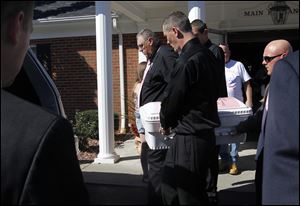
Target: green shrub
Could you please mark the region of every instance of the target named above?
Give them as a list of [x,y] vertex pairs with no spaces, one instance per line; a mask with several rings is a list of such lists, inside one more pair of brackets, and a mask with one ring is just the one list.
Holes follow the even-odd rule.
[[80,138],[80,137],[96,139],[98,138],[98,111],[96,110],[86,110],[84,111],[76,112],[75,116],[75,120],[74,131],[76,135]]
[[[86,110],[84,111],[76,112],[75,117],[74,132],[78,138],[79,142],[79,150],[82,151],[87,151],[89,147],[88,143],[87,138],[96,139],[98,139],[98,110]],[[116,113],[114,113],[114,131],[118,130],[119,126],[119,115]]]

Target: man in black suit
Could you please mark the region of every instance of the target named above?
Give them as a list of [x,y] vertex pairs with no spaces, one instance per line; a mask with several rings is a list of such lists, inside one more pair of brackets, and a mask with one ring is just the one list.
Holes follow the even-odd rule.
[[165,204],[180,205],[205,205],[209,203],[206,191],[206,178],[210,157],[215,146],[215,140],[214,128],[220,125],[217,109],[218,90],[217,79],[218,74],[217,61],[212,52],[208,49],[200,44],[200,41],[193,35],[191,26],[188,17],[183,13],[179,11],[175,11],[165,18],[163,25],[163,32],[166,37],[169,44],[173,47],[176,52],[180,53],[179,57],[176,61],[172,78],[165,90],[165,97],[161,103],[160,120],[162,128],[162,134],[175,133],[166,156],[163,173],[162,186],[163,199]]
[[22,2],[8,1],[2,1],[1,4],[1,204],[17,205],[22,204],[88,204],[88,195],[84,184],[82,175],[76,153],[74,143],[74,138],[71,124],[64,118],[50,113],[40,107],[11,94],[2,89],[10,86],[14,81],[21,68],[26,52],[29,46],[29,41],[32,30],[32,20],[34,3],[26,1]]
[[213,53],[217,60],[219,65],[218,70],[218,90],[219,97],[227,97],[226,79],[225,76],[225,66],[224,53],[222,49],[217,45],[211,42],[211,41],[208,37],[208,29],[206,23],[201,20],[197,19],[196,19],[191,22],[192,30],[193,34],[198,38],[201,44],[207,48]]
[[274,67],[270,82],[268,99],[264,111],[264,115],[262,124],[262,128],[259,145],[264,147],[263,158],[262,187],[262,205],[273,205],[277,204],[282,205],[299,205],[299,50],[278,61]]
[[[137,44],[139,51],[143,53],[147,58],[147,66],[145,70],[143,79],[141,85],[141,90],[139,98],[139,106],[142,106],[150,102],[162,101],[163,97],[164,91],[170,80],[173,67],[178,56],[170,46],[162,44],[158,38],[155,33],[148,29],[142,29],[137,35]],[[162,204],[161,193],[161,182],[162,170],[166,155],[167,149],[148,149],[148,162],[149,166],[148,177],[148,203],[157,205],[158,204]],[[143,143],[142,148],[143,150]]]
[[[206,23],[199,19],[196,19],[191,22],[192,30],[193,34],[198,38],[201,44],[207,48],[213,53],[217,60],[218,64],[218,87],[219,91],[218,92],[218,97],[227,97],[227,91],[225,73],[225,66],[224,53],[222,49],[217,45],[211,42],[211,41],[208,37],[208,29]],[[211,204],[214,205],[218,204],[217,187],[219,168],[219,162],[218,158],[219,154],[220,146],[216,145],[213,149],[210,155],[209,167],[208,169],[206,190]]]

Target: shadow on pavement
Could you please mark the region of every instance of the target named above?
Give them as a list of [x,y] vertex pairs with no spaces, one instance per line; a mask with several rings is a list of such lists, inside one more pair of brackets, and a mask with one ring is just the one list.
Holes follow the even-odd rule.
[[121,157],[119,160],[119,162],[124,161],[138,159],[140,159],[140,156],[136,155],[137,156],[133,156]]
[[243,181],[235,183],[235,185],[240,184],[251,183],[249,184],[238,187],[231,188],[222,190],[220,190],[218,194],[219,196],[219,205],[255,205],[256,201],[255,192],[255,188],[254,181]]
[[252,170],[256,170],[256,166],[255,155],[247,155],[249,156],[245,156],[239,157],[238,162],[238,167],[240,171]]
[[255,149],[256,151],[257,147],[257,141],[247,141],[244,143],[239,145],[239,151],[240,151],[251,149]]
[[97,204],[98,205],[143,205],[147,203],[147,185],[142,182],[142,175],[138,175],[117,173],[93,172],[83,172],[84,179],[88,192],[90,196],[90,203],[93,205]]
[[[93,205],[143,205],[147,204],[147,185],[141,181],[142,177],[141,175],[137,175],[117,173],[89,172],[85,172],[83,173],[86,184],[87,189],[90,196],[90,203]],[[219,200],[219,205],[255,205],[255,189],[254,180],[244,180],[246,181],[235,182],[232,188],[225,189],[218,192]]]
[[93,162],[93,160],[79,160],[79,164],[81,165],[82,164],[89,164]]

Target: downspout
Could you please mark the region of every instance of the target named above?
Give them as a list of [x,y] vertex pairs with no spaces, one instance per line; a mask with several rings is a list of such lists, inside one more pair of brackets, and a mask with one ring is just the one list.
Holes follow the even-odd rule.
[[119,62],[120,80],[120,94],[121,112],[121,122],[120,133],[124,134],[125,133],[126,133],[125,123],[126,119],[125,108],[125,97],[124,78],[124,63],[123,44],[123,39],[121,31],[118,29],[117,24],[117,19],[118,17],[115,13],[112,17],[113,23],[113,28],[117,31],[118,35],[119,49]]

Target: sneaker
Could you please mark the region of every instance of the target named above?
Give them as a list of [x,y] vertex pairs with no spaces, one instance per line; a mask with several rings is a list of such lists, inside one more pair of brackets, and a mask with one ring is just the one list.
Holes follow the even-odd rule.
[[229,174],[233,175],[237,175],[238,173],[238,169],[236,163],[232,163],[232,165],[230,167]]

